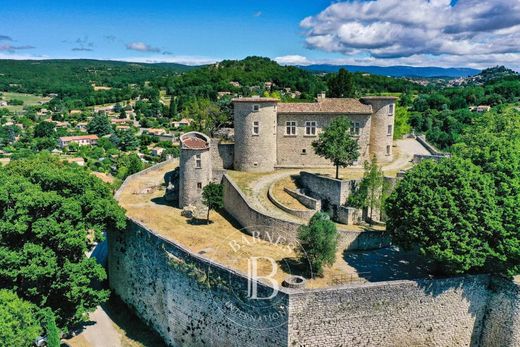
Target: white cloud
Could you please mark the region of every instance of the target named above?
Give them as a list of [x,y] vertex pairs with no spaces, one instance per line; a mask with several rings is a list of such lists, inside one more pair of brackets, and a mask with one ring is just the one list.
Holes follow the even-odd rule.
[[282,65],[310,65],[314,63],[306,57],[299,55],[285,55],[287,56],[282,56],[274,58],[275,61]]
[[134,42],[126,44],[126,49],[131,50],[143,52],[161,52],[160,48],[154,47],[146,43],[142,42]]
[[356,0],[344,2],[334,3],[317,15],[305,18],[300,24],[305,33],[307,46],[314,49],[351,55],[368,56],[380,62],[383,60],[428,63],[437,59],[443,63],[468,64],[486,64],[492,56],[494,63],[510,63],[513,56],[516,60],[520,53],[520,0],[460,0],[453,6],[450,0],[385,0],[363,1]]
[[201,65],[212,64],[222,60],[223,59],[219,59],[210,57],[198,56],[166,55],[162,54],[162,55],[149,56],[145,57],[131,57],[111,59],[109,60],[115,60],[128,62],[145,63],[175,63],[187,65]]
[[310,59],[303,56],[295,55],[288,55],[275,58],[278,63],[284,65],[309,65],[318,64],[341,65],[376,66],[391,66],[400,65],[413,66],[460,67],[469,67],[478,69],[482,69],[496,65],[499,63],[507,66],[515,70],[520,71],[520,53],[509,53],[507,54],[491,54],[475,55],[471,57],[471,62],[466,56],[448,55],[441,55],[437,56],[427,55],[413,55],[408,57],[388,58],[361,57],[349,56],[344,58],[328,59]]

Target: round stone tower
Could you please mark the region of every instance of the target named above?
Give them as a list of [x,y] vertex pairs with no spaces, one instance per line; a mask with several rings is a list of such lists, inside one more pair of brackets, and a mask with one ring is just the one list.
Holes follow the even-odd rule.
[[276,138],[277,116],[277,99],[271,98],[249,97],[251,98],[233,98],[234,112],[235,144],[234,151],[234,169],[239,171],[258,172],[268,172],[273,171],[276,164]]
[[369,149],[370,157],[376,156],[379,163],[391,162],[393,155],[393,138],[395,114],[395,105],[396,97],[388,96],[371,96],[362,98],[361,101],[366,104],[371,105],[373,110],[371,124]]
[[202,195],[202,191],[205,186],[212,181],[212,165],[210,147],[210,138],[203,134],[198,132],[189,132],[180,137],[181,146],[179,168],[179,207],[182,208],[188,205],[193,204],[200,200]]

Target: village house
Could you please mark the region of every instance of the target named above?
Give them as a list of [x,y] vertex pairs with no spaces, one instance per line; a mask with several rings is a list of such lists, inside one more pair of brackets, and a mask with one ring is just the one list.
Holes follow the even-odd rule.
[[81,146],[88,145],[93,145],[97,144],[98,139],[99,139],[97,135],[82,135],[80,136],[70,136],[60,137],[59,140],[59,144],[61,148],[63,148],[71,144],[72,143],[76,143]]
[[179,121],[173,121],[172,124],[173,127],[178,128],[182,126],[189,126],[192,122],[192,120],[190,119],[184,118]]
[[145,133],[149,135],[158,136],[166,134],[166,130],[161,128],[146,128],[148,129],[143,129],[143,133]]
[[478,107],[477,105],[476,112],[478,113],[482,113],[489,112],[491,110],[491,106],[487,105],[479,105]]

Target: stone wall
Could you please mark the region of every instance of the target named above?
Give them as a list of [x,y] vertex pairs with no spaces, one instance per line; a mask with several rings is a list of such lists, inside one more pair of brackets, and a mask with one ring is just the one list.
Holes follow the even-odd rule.
[[[129,219],[128,227],[125,232],[112,232],[108,234],[109,252],[109,282],[112,289],[140,318],[161,335],[165,342],[170,346],[287,346],[287,325],[286,320],[279,321],[256,318],[278,313],[288,307],[288,296],[284,293],[279,293],[276,297],[276,310],[270,310],[264,299],[258,308],[249,299],[246,306],[240,298],[241,293],[247,290],[247,279],[242,275],[224,268],[177,245],[160,237],[136,222]],[[264,297],[270,295],[272,289],[259,283],[259,295]],[[249,315],[242,318],[242,312]]]
[[[288,244],[293,242],[296,238],[298,229],[300,224],[273,217],[259,211],[251,206],[241,191],[227,175],[224,175],[222,182],[224,190],[224,209],[242,226],[246,232],[250,232],[249,228],[255,228],[255,231],[260,233],[258,236],[263,239],[269,241],[269,237],[281,237],[280,242]],[[268,230],[269,235],[263,233]]]
[[229,169],[233,168],[234,152],[234,143],[221,143],[219,139],[211,139],[211,157],[213,168],[220,170],[225,169]]
[[297,191],[292,190],[286,187],[284,187],[284,191],[292,197],[308,208],[310,209],[317,210],[321,210],[321,201],[307,196]]
[[268,192],[268,197],[271,202],[277,207],[285,212],[308,221],[315,213],[319,211],[317,208],[312,209],[306,208],[298,209],[294,209],[289,207],[285,205],[276,198],[273,193],[274,186],[276,182],[269,187]]
[[[332,166],[331,161],[315,154],[312,144],[318,137],[319,132],[330,124],[338,116],[333,114],[310,114],[306,115],[298,114],[277,114],[277,121],[276,139],[277,143],[277,167],[323,167]],[[369,145],[371,129],[371,115],[346,115],[352,122],[356,122],[360,124],[360,135],[356,137],[360,146],[360,154],[359,163],[369,159]],[[313,137],[305,134],[305,121],[317,121],[317,133]],[[286,121],[297,122],[297,131],[296,135],[286,135]]]
[[[346,346],[478,346],[488,300],[492,293],[487,289],[489,280],[487,276],[469,277],[413,281],[397,281],[312,291],[291,295],[289,303],[290,318],[289,323],[289,345],[310,346],[328,346],[340,344]],[[485,346],[506,346],[498,344],[489,344]]]
[[[414,281],[397,281],[351,285],[321,289],[284,289],[276,295],[277,304],[287,311],[287,321],[274,325],[268,320],[252,319],[254,327],[230,319],[231,307],[239,306],[245,313],[244,320],[265,313],[265,301],[262,309],[251,304],[245,305],[236,294],[247,286],[246,278],[155,234],[135,221],[130,220],[126,232],[109,232],[109,279],[111,288],[148,324],[161,335],[169,346],[333,346],[431,346],[448,347],[457,346],[508,347],[519,346],[520,326],[520,301],[518,285],[504,279],[491,278],[485,275],[442,279],[426,279]],[[261,284],[259,290],[268,293],[272,289]]]
[[330,177],[303,171],[300,172],[299,183],[306,191],[310,196],[321,200],[326,200],[329,204],[336,205],[343,205],[346,201],[354,186],[356,181],[346,181],[337,179]]
[[488,304],[488,310],[481,340],[481,346],[520,346],[520,285],[507,279],[494,277],[491,281],[490,288],[493,294]]

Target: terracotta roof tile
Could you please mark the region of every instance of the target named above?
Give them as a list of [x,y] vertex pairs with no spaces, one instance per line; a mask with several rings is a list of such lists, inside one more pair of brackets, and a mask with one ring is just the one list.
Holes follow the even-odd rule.
[[187,137],[183,139],[182,143],[184,148],[195,149],[204,149],[208,148],[208,143],[204,140],[200,138],[196,137]]
[[60,140],[65,141],[69,141],[84,140],[88,139],[93,140],[97,140],[99,139],[97,135],[84,135],[80,136],[70,136],[60,137]]
[[278,113],[301,113],[305,114],[312,113],[331,113],[354,114],[372,114],[372,106],[361,103],[359,100],[350,98],[325,98],[313,103],[282,103],[278,104]]

